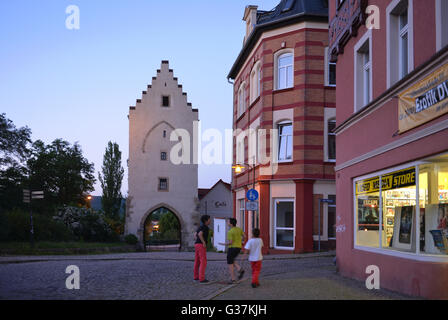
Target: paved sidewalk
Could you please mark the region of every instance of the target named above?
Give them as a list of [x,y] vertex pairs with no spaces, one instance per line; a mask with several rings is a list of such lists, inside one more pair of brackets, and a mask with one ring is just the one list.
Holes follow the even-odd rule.
[[[135,253],[122,253],[108,254],[86,255],[63,255],[13,256],[0,256],[0,264],[37,262],[56,261],[69,261],[73,260],[80,261],[96,261],[119,260],[164,260],[187,261],[194,261],[194,252],[137,252]],[[335,251],[329,251],[329,252],[294,254],[287,254],[265,255],[263,260],[285,260],[318,257],[324,257],[335,256]],[[207,252],[207,261],[226,261],[226,253]]]
[[343,277],[336,273],[335,268],[327,262],[320,261],[316,263],[311,260],[302,261],[301,271],[275,273],[275,271],[270,270],[263,273],[263,268],[260,278],[260,286],[257,288],[251,288],[250,272],[240,283],[222,289],[207,297],[207,299],[214,300],[410,300],[418,298],[408,296],[398,293],[383,289],[377,290],[368,290],[364,282]]

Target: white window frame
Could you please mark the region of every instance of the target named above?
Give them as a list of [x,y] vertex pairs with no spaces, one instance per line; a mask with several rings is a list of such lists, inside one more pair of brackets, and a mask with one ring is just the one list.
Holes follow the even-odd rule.
[[[294,87],[294,49],[288,48],[275,52],[274,57],[274,90],[282,90],[292,88]],[[286,67],[290,66],[291,68],[291,85],[284,88],[280,88],[279,85],[280,84],[279,77],[279,66],[278,62],[281,57],[286,54],[290,54],[292,59],[292,64]]]
[[439,51],[448,44],[448,2],[445,0],[436,0],[435,6],[436,14],[435,12],[436,18],[436,50]]
[[250,102],[251,104],[260,96],[261,92],[261,62],[257,61],[254,66],[251,72],[250,81]]
[[[289,120],[285,120],[287,121],[281,121],[277,123],[278,137],[277,163],[278,162],[279,163],[292,162],[294,157],[293,158],[294,144],[294,129],[293,122]],[[287,140],[286,142],[286,146],[288,146],[288,137],[290,137],[291,141],[291,159],[280,159],[280,155],[281,139],[284,136],[285,136]],[[280,133],[280,126],[285,126],[290,124],[291,128],[291,132],[292,131],[291,135],[282,135]],[[288,155],[288,150],[286,152]]]
[[[368,29],[358,42],[354,46],[354,104],[354,112],[356,112],[366,105],[365,102],[369,103],[372,101],[373,91],[373,75],[372,68],[373,64],[372,35],[372,29]],[[369,63],[365,63],[364,58],[365,54],[360,51],[368,43],[369,51]],[[368,79],[365,78],[368,70],[370,71]],[[365,83],[367,79],[370,85],[366,86]],[[363,87],[359,87],[360,84]],[[367,93],[369,97],[367,98]]]
[[[409,74],[414,68],[414,46],[413,15],[413,0],[393,0],[386,9],[386,17],[387,23],[386,30],[387,64],[387,89],[403,78],[403,74]],[[408,2],[407,13],[408,21],[407,28],[400,30],[399,21],[399,15],[396,14],[396,10],[406,1]],[[402,51],[401,36],[403,36],[407,33],[408,39],[408,62],[407,71],[402,69],[401,57]]]
[[[274,248],[277,249],[285,250],[289,250],[293,251],[295,248],[295,242],[296,232],[295,228],[296,224],[295,199],[293,198],[275,198],[273,199],[274,207],[274,221],[273,225],[274,237],[273,236],[274,242]],[[292,202],[293,206],[293,228],[277,227],[277,226],[277,202]],[[287,247],[277,246],[277,230],[292,230],[293,232],[293,247]]]
[[328,151],[329,146],[328,137],[329,134],[328,129],[328,122],[331,120],[335,120],[336,118],[336,108],[324,108],[324,161],[327,162],[336,162],[336,159],[330,159],[329,156],[329,149]]
[[330,84],[330,65],[335,65],[336,67],[336,63],[330,62],[329,59],[328,52],[329,48],[327,46],[325,49],[325,67],[324,72],[325,82],[325,86],[330,87],[336,87],[336,83],[334,84]]
[[[382,248],[382,228],[378,238],[379,244],[379,248],[369,247],[358,245],[356,241],[357,229],[357,209],[356,186],[356,182],[375,177],[381,177],[392,172],[408,168],[415,167],[416,169],[416,186],[419,186],[419,166],[428,163],[424,160],[416,161],[386,169],[377,172],[354,178],[352,181],[353,211],[353,237],[354,249],[364,251],[380,254],[401,258],[419,261],[442,262],[448,262],[448,256],[443,256],[431,254],[421,253],[420,248],[419,241],[416,241],[416,252],[407,252],[395,250],[385,249]],[[416,220],[415,224],[419,227],[420,223],[419,204],[420,200],[418,194],[419,188],[416,188],[417,192],[416,199]],[[382,219],[383,209],[380,202],[380,222]],[[427,158],[437,157],[438,155],[433,155]],[[380,192],[381,190],[381,182],[380,184]],[[445,152],[439,155],[446,154]]]
[[237,113],[238,119],[246,110],[246,84],[244,81],[240,86],[238,92],[238,108]]

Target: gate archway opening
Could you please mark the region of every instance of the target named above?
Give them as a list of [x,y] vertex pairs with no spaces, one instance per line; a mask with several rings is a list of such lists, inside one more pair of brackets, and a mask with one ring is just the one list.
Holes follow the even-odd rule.
[[159,208],[151,212],[147,217],[144,223],[143,238],[143,243],[145,251],[181,251],[181,224],[179,219],[175,213],[166,207],[159,207]]

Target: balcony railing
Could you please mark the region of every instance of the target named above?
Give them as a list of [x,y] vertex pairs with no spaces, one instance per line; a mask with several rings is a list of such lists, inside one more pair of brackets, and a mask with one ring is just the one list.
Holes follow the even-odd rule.
[[337,9],[335,17],[331,20],[329,28],[329,49],[330,61],[335,62],[338,55],[343,53],[344,47],[351,37],[356,37],[358,29],[365,20],[365,11],[369,0],[344,0]]

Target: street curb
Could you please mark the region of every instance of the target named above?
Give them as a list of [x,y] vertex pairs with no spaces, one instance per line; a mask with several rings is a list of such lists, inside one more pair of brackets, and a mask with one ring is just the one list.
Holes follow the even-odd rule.
[[[143,258],[127,257],[117,257],[113,258],[103,257],[93,257],[89,258],[83,257],[63,257],[59,258],[55,256],[54,258],[48,259],[29,259],[31,258],[25,259],[8,260],[9,257],[0,257],[0,264],[16,264],[23,263],[42,262],[65,261],[114,261],[123,260],[132,261],[130,260],[137,261],[143,260],[145,261],[149,260],[154,261],[183,261],[194,262],[194,258],[169,258],[157,257],[153,258],[147,257]],[[327,252],[329,253],[317,254],[306,254],[299,256],[286,256],[276,257],[273,255],[264,257],[264,261],[275,260],[291,260],[300,259],[315,258],[336,256],[335,252]],[[222,258],[211,258],[207,260],[210,262],[226,261],[225,257]]]

